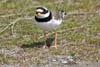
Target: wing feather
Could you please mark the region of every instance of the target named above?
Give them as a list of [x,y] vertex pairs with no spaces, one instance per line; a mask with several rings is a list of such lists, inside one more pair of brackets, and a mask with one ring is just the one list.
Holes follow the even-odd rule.
[[62,19],[61,11],[52,11],[52,16],[53,14],[54,18],[58,20],[58,19]]

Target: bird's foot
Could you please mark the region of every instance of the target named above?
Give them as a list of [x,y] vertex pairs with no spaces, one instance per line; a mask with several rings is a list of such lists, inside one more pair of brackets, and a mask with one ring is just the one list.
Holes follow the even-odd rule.
[[45,49],[49,47],[47,45],[42,45],[44,46],[41,48]]
[[58,45],[53,45],[55,46],[50,46],[56,49],[58,49]]

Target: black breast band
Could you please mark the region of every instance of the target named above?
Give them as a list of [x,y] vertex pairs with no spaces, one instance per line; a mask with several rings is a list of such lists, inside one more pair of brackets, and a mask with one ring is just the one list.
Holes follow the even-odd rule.
[[50,11],[50,15],[48,17],[44,18],[39,18],[35,16],[35,20],[38,22],[46,22],[51,20],[52,19],[52,15]]

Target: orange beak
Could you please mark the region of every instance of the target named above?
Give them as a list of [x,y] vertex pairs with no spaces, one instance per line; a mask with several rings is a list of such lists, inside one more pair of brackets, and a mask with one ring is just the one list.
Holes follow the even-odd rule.
[[43,14],[39,13],[36,15],[40,16]]

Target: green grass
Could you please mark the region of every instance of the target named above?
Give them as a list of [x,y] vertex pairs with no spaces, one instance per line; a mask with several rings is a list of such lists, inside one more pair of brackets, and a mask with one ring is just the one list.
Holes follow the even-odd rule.
[[[77,58],[77,60],[100,60],[100,55],[96,52],[100,51],[100,14],[99,15],[97,14],[90,14],[88,15],[68,15],[64,20],[62,24],[57,30],[60,31],[58,38],[58,44],[59,46],[62,40],[63,42],[62,46],[60,46],[57,50],[53,48],[48,49],[47,52],[40,47],[40,48],[36,46],[36,47],[34,46],[42,43],[40,42],[45,40],[43,39],[45,38],[39,39],[42,34],[43,34],[42,31],[35,26],[33,20],[29,20],[25,19],[20,20],[15,24],[14,29],[14,33],[15,37],[13,37],[12,32],[11,26],[5,31],[1,33],[0,34],[0,46],[1,50],[3,48],[11,49],[18,46],[20,47],[24,45],[26,46],[25,48],[21,48],[21,49],[19,52],[23,53],[24,51],[26,54],[28,59],[26,62],[23,57],[22,57],[20,61],[20,58],[16,59],[18,57],[13,57],[9,55],[6,55],[1,53],[0,56],[0,64],[15,64],[19,63],[22,65],[35,64],[43,64],[47,62],[43,62],[41,61],[45,61],[48,56],[62,55],[75,54],[76,56],[79,55]],[[1,0],[0,4],[0,31],[4,29],[10,23],[18,18],[21,18],[27,16],[31,17],[34,16],[34,11],[36,7],[37,6],[41,6],[39,5],[45,6],[51,10],[53,10],[64,9],[67,13],[72,12],[76,10],[80,10],[80,12],[95,13],[97,10],[100,13],[100,2],[99,0],[82,0],[75,2],[73,2],[73,4],[68,3],[66,0],[62,3],[59,2],[57,3],[56,4],[57,0],[37,0],[38,1],[34,0],[7,0],[7,2],[1,2],[4,0]],[[12,15],[10,14],[14,14],[13,16],[5,17],[1,17],[1,16]],[[85,57],[85,52],[88,51],[88,53]],[[48,31],[48,33],[52,33],[54,31]],[[46,58],[41,58],[45,55]],[[47,37],[54,37],[51,35]],[[80,28],[83,24],[84,26],[81,28]],[[67,30],[63,32],[62,31],[62,30]],[[31,35],[35,35],[34,37]],[[16,54],[19,55],[19,54],[20,53]],[[31,59],[31,61],[28,60]],[[17,62],[14,61],[18,60],[17,61]],[[10,60],[12,61],[7,61]],[[99,9],[98,7],[99,5]],[[77,26],[78,28],[76,28]],[[37,58],[37,62],[36,60]],[[24,60],[25,62],[23,62]],[[19,14],[20,13],[22,14]],[[53,46],[53,43],[52,44]],[[28,45],[30,46],[27,46]],[[66,47],[63,47],[64,46]]]

